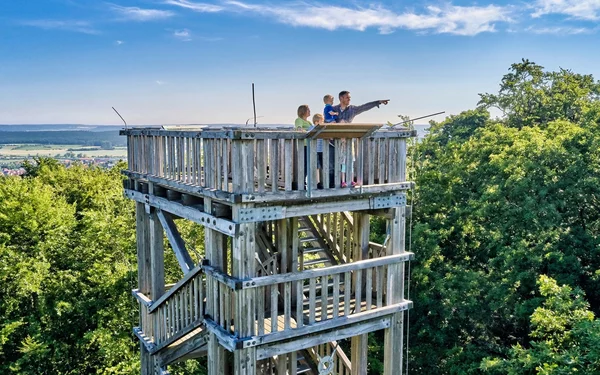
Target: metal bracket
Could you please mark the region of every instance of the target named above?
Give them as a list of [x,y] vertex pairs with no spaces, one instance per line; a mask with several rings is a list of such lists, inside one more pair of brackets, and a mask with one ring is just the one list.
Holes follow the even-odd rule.
[[258,222],[259,221],[272,220],[281,219],[285,218],[285,208],[281,206],[269,206],[271,207],[247,208],[240,209],[238,223]]
[[407,202],[405,194],[400,194],[398,195],[385,196],[379,197],[375,197],[371,199],[371,209],[380,209],[385,208],[405,206]]

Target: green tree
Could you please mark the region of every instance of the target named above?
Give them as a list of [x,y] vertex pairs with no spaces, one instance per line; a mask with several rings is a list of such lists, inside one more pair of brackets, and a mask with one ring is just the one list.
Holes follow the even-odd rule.
[[499,358],[486,358],[482,363],[481,367],[486,373],[519,375],[540,374],[552,375],[567,374],[600,374],[600,323],[589,309],[589,303],[585,300],[583,291],[579,289],[573,289],[567,285],[559,286],[556,281],[542,274],[538,279],[539,291],[544,300],[542,306],[536,308],[531,317],[531,329],[529,347],[525,348],[518,344],[510,349],[507,359]]
[[[413,269],[411,296],[415,301],[415,308],[411,315],[410,362],[417,373],[465,374],[480,373],[480,361],[486,357],[494,357],[517,344],[528,347],[530,339],[529,318],[543,300],[536,294],[536,279],[544,273],[561,283],[581,288],[587,296],[592,311],[600,311],[599,276],[596,270],[600,269],[598,199],[599,195],[600,140],[594,118],[598,100],[593,91],[579,90],[581,80],[575,78],[566,91],[580,93],[582,97],[567,99],[556,88],[568,81],[565,77],[580,77],[569,72],[545,73],[535,63],[516,66],[529,72],[505,76],[502,82],[508,84],[498,95],[489,97],[488,104],[496,103],[506,110],[506,118],[491,121],[483,108],[453,116],[440,123],[433,123],[430,135],[417,146],[414,243],[417,261]],[[554,108],[562,108],[566,114],[573,108],[578,115],[567,119]],[[555,115],[542,114],[547,110]]]

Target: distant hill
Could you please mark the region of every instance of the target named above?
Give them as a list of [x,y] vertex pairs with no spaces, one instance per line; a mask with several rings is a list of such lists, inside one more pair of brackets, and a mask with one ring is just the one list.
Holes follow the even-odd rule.
[[121,125],[92,125],[70,124],[26,124],[22,125],[18,124],[13,125],[11,124],[0,124],[0,132],[30,132],[35,131],[37,132],[42,131],[46,132],[55,131],[87,131],[94,132],[117,131],[124,127]]
[[[109,125],[54,124],[39,124],[11,125],[5,124],[0,126],[0,144],[70,144],[99,146],[104,142],[109,142],[113,146],[126,146],[126,138],[119,135],[119,131],[125,126]],[[419,138],[423,138],[429,125],[423,124],[414,125],[417,130]],[[226,127],[230,126],[243,127],[246,125],[240,124],[206,124],[207,126],[216,127]],[[291,127],[291,124],[259,124],[259,127]],[[136,125],[132,127],[150,127],[149,125]],[[157,124],[151,127],[160,127]]]

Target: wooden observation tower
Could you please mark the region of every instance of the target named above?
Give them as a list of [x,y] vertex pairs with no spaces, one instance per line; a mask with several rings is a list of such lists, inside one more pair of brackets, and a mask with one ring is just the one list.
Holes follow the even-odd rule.
[[[169,364],[208,355],[208,374],[336,374],[351,375],[367,373],[367,333],[385,329],[385,375],[402,374],[404,317],[412,302],[405,299],[405,264],[414,254],[405,251],[406,191],[414,186],[406,180],[406,139],[417,135],[415,131],[391,129],[371,124],[317,126],[310,132],[277,128],[180,128],[167,130],[155,128],[136,128],[120,131],[128,140],[128,165],[125,194],[137,203],[138,288],[132,292],[140,304],[139,326],[133,329],[141,344],[142,374],[167,374]],[[187,219],[205,227],[203,260],[194,262],[178,230],[176,222]],[[165,285],[164,253],[165,234],[184,275],[176,284]],[[384,244],[369,242],[370,218],[373,214],[387,219],[387,238]],[[324,139],[322,170],[317,170],[317,139]],[[341,187],[343,163],[348,187]]]

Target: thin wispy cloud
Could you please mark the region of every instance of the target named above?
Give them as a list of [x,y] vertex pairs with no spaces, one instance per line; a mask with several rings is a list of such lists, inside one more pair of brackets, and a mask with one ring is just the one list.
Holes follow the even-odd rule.
[[578,27],[563,27],[559,26],[555,27],[537,27],[531,26],[525,30],[536,34],[540,34],[563,35],[571,35],[588,34],[592,34],[597,30],[583,27],[576,28]]
[[531,15],[535,18],[550,14],[559,14],[568,16],[573,19],[587,20],[594,21],[600,19],[600,0],[537,0],[533,6],[534,11]]
[[155,83],[160,86],[167,84],[167,82],[159,80],[156,80]]
[[128,7],[111,4],[111,10],[119,15],[119,19],[123,20],[140,21],[148,21],[159,20],[169,18],[175,15],[174,11],[167,10],[151,9],[147,9],[136,7]]
[[47,30],[60,30],[80,33],[89,34],[100,34],[100,31],[93,27],[91,23],[86,21],[62,20],[29,20],[20,22],[20,24],[26,26],[35,27]]
[[125,41],[117,40],[116,40],[115,43],[115,45],[119,46],[125,43],[123,42]]
[[300,26],[318,28],[329,30],[348,29],[363,31],[369,28],[377,28],[381,34],[391,33],[397,29],[415,30],[424,32],[445,33],[460,35],[474,35],[484,32],[492,32],[496,30],[495,25],[500,22],[511,22],[512,8],[508,7],[492,5],[482,6],[462,6],[448,5],[440,7],[434,6],[427,6],[423,12],[412,12],[397,13],[380,6],[373,6],[366,8],[355,8],[316,4],[301,4],[270,6],[246,3],[241,1],[225,1],[228,6],[239,11],[251,12],[269,17],[278,22],[294,26]]
[[191,32],[187,29],[184,29],[180,30],[176,30],[173,32],[173,36],[177,39],[187,42],[192,40],[191,36]]
[[224,9],[223,7],[215,4],[202,3],[185,0],[165,0],[164,3],[165,4],[177,6],[195,11],[196,12],[211,13],[223,11]]

